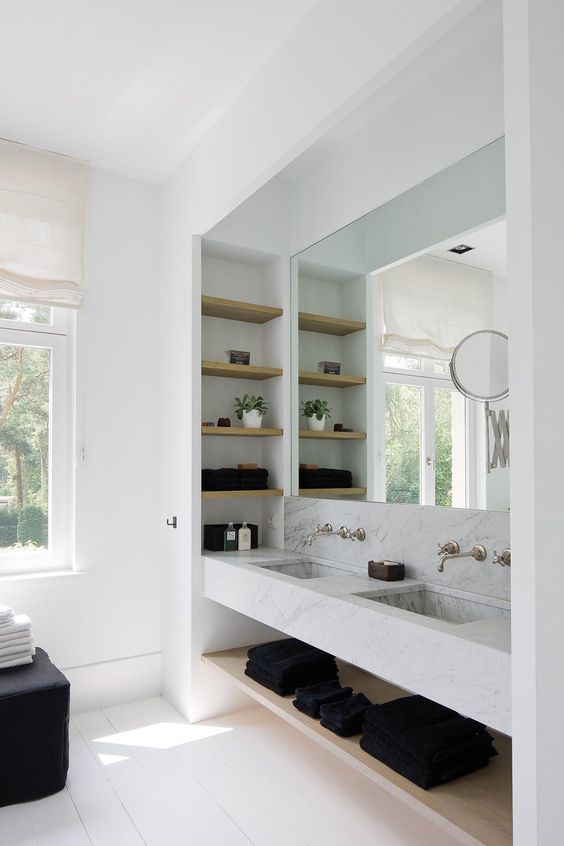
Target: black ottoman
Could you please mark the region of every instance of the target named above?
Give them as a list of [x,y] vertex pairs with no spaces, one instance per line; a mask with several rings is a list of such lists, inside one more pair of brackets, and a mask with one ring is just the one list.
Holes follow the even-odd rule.
[[14,668],[0,670],[0,747],[3,765],[0,769],[0,806],[39,799],[61,790],[65,785],[68,768],[68,747],[70,684],[63,674],[53,665],[44,651],[38,648],[32,664]]

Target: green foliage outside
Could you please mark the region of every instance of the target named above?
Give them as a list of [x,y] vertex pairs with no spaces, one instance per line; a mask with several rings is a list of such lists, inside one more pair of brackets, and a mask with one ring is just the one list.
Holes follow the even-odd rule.
[[[421,391],[415,386],[391,383],[386,385],[386,502],[419,504],[421,500]],[[447,390],[437,390],[435,396],[435,505],[452,506],[452,443],[451,420],[451,392]]]
[[[0,346],[0,497],[9,497],[9,503],[0,505],[0,548],[6,548],[17,543],[44,546],[47,542],[49,443],[49,351],[45,349],[4,345]],[[14,307],[0,304],[0,317],[7,317]]]

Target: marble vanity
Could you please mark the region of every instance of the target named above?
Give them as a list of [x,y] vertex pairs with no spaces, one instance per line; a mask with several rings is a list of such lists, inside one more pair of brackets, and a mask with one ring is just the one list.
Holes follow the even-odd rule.
[[424,695],[476,719],[505,734],[511,734],[511,686],[510,605],[508,600],[460,590],[452,585],[409,578],[401,582],[389,583],[370,579],[359,570],[339,561],[284,550],[261,548],[250,552],[208,553],[203,556],[204,593],[206,597],[284,633],[304,640],[335,655],[341,659],[405,689]]

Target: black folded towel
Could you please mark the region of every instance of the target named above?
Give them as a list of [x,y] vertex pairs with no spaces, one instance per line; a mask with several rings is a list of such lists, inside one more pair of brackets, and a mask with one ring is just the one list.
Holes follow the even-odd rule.
[[326,703],[335,702],[349,697],[352,693],[352,688],[348,687],[341,687],[340,683],[336,680],[319,683],[305,687],[300,687],[296,689],[296,699],[292,702],[296,708],[311,717],[318,718],[320,711],[320,707]]
[[306,662],[305,661],[294,667],[286,668],[282,673],[269,671],[249,659],[246,666],[259,674],[263,678],[281,686],[288,686],[293,692],[298,687],[336,678],[338,673],[335,661],[331,658],[323,659],[313,658]]
[[491,745],[476,749],[473,754],[462,755],[457,761],[451,761],[449,765],[441,767],[436,766],[430,767],[407,753],[397,745],[387,742],[384,735],[378,739],[365,733],[360,740],[360,745],[363,750],[389,767],[422,788],[427,789],[451,781],[488,765],[491,754]]
[[246,666],[245,675],[282,696],[295,693],[296,688],[313,683],[331,680],[337,678],[338,670],[333,658],[328,661],[320,661],[314,662],[309,665],[298,668],[292,672],[286,673],[282,679],[278,676],[269,673],[249,660]]
[[352,474],[350,470],[345,470],[334,468],[317,468],[315,469],[303,469],[299,470],[299,477],[305,479],[309,478],[314,479],[329,478],[340,479],[347,479],[352,477]]
[[268,489],[268,483],[262,480],[241,480],[239,487],[240,490],[264,490]]
[[268,470],[261,468],[256,468],[254,469],[242,469],[238,471],[241,479],[259,479],[263,480],[268,478]]
[[321,705],[320,709],[321,725],[342,737],[347,737],[361,733],[364,717],[367,710],[371,705],[370,701],[362,692],[342,700]]
[[202,469],[202,490],[235,490],[239,489],[239,477],[237,468],[221,468],[216,470],[212,469]]
[[249,648],[247,656],[253,663],[261,667],[267,672],[276,675],[281,675],[288,670],[292,670],[301,665],[316,660],[330,660],[334,662],[333,656],[319,649],[297,639],[290,638],[271,642]]
[[202,477],[209,478],[238,478],[240,470],[239,472],[236,468],[221,468],[215,469],[203,468],[202,471]]
[[406,751],[410,755],[427,764],[437,763],[440,759],[441,754],[448,754],[462,744],[473,741],[492,740],[484,725],[474,720],[462,716],[451,709],[420,696],[410,696],[370,707],[365,714],[366,730],[373,728]]

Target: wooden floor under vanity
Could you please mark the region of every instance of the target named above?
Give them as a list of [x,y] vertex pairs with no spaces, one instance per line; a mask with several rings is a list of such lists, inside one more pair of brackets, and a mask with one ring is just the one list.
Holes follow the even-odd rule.
[[[202,655],[203,662],[230,679],[242,690],[261,704],[376,783],[438,823],[467,844],[482,844],[486,846],[512,846],[511,740],[505,736],[493,731],[498,756],[492,759],[488,767],[450,783],[424,791],[360,749],[357,737],[341,738],[321,726],[319,722],[299,712],[292,704],[292,696],[282,697],[253,681],[244,674],[248,646]],[[375,677],[360,669],[339,661],[339,681],[357,691],[362,691],[374,702],[381,702],[407,694],[404,690]]]

